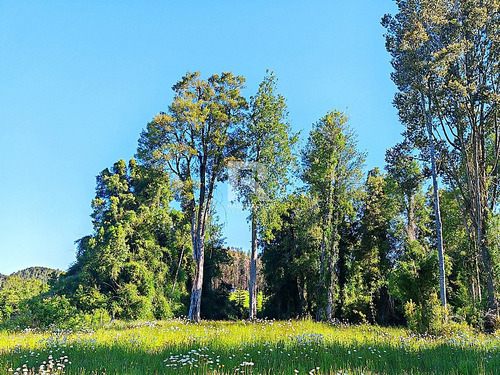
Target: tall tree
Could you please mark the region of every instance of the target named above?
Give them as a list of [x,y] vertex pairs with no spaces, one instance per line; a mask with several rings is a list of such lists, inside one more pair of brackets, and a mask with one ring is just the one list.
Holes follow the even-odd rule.
[[201,74],[197,72],[186,74],[173,88],[175,94],[173,102],[169,107],[167,113],[159,113],[142,133],[139,141],[138,156],[144,164],[170,172],[176,177],[178,182],[182,208],[191,218],[191,235],[195,269],[188,318],[196,321],[200,321],[201,296],[203,284],[204,251],[205,247],[207,224],[216,183],[227,178],[227,163],[240,149],[240,137],[246,110],[248,106],[245,98],[240,95],[245,78],[225,72],[220,75],[213,75],[206,81],[199,78]]
[[465,0],[447,1],[406,0],[397,2],[399,12],[395,17],[385,16],[383,22],[387,30],[387,48],[393,58],[392,62],[395,69],[393,77],[399,91],[395,101],[403,121],[408,127],[407,135],[420,147],[426,147],[422,134],[427,130],[429,139],[433,140],[432,133],[443,141],[439,142],[441,154],[447,157],[447,163],[443,166],[448,181],[456,191],[467,222],[472,224],[469,234],[477,253],[481,256],[488,293],[488,309],[496,315],[498,308],[496,289],[496,282],[491,261],[491,247],[487,236],[488,218],[496,208],[499,189],[500,127],[498,120],[498,105],[500,101],[499,69],[500,63],[500,5],[497,1]]
[[266,301],[265,306],[266,316],[282,319],[310,316],[315,308],[315,291],[317,283],[318,273],[319,244],[320,236],[316,212],[317,208],[310,196],[296,192],[277,204],[276,211],[280,212],[281,225],[273,229],[272,237],[263,244],[262,256],[263,272],[266,283]]
[[180,301],[183,290],[175,298],[169,290],[174,278],[174,269],[171,265],[176,264],[179,254],[181,236],[186,237],[186,232],[182,231],[183,215],[179,212],[171,209],[170,205],[173,195],[167,174],[138,166],[134,159],[130,161],[127,168],[125,161],[120,160],[110,169],[106,168],[97,177],[96,197],[92,200],[94,232],[78,241],[77,259],[65,275],[61,276],[52,291],[70,296],[73,303],[82,310],[89,311],[99,308],[105,308],[117,317],[133,319],[146,318],[165,318],[182,308]]
[[285,99],[282,95],[277,93],[277,80],[272,72],[268,72],[258,89],[257,95],[250,100],[250,115],[244,136],[247,143],[246,157],[243,163],[234,163],[239,196],[244,208],[250,209],[251,232],[251,251],[249,301],[249,318],[253,320],[257,317],[257,261],[260,231],[267,230],[267,232],[279,222],[277,215],[273,215],[274,211],[268,206],[286,192],[290,168],[295,159],[292,149],[298,138],[293,132],[287,118],[288,116]]
[[317,320],[331,320],[334,316],[334,307],[337,284],[337,277],[336,270],[339,254],[340,227],[346,216],[353,208],[353,199],[361,185],[362,169],[365,158],[365,154],[357,150],[357,137],[348,124],[346,115],[338,111],[329,112],[314,124],[309,136],[307,145],[303,154],[303,178],[309,187],[312,197],[318,202],[322,236],[321,241],[320,280],[318,284],[318,303]]
[[387,181],[385,177],[381,175],[379,169],[375,168],[369,172],[365,186],[360,232],[361,238],[359,247],[354,251],[355,257],[355,266],[360,274],[362,293],[358,293],[358,298],[362,296],[366,303],[359,308],[374,322],[387,323],[389,306],[387,288],[387,276],[390,270],[389,254],[391,248],[389,231],[390,221],[394,213],[394,203],[387,193],[386,185]]
[[[436,2],[434,12],[429,12],[430,8],[426,9],[427,1],[406,1],[408,9],[400,14],[398,20],[406,22],[408,27],[405,44],[403,48],[404,52],[393,59],[393,65],[396,71],[392,76],[401,92],[396,95],[395,103],[398,108],[402,122],[412,130],[406,134],[429,156],[434,190],[434,203],[436,236],[439,258],[440,282],[440,293],[442,304],[446,309],[447,302],[445,280],[444,257],[442,227],[439,200],[434,133],[433,117],[432,78],[432,55],[436,50],[437,44],[441,42],[435,40],[431,42],[425,37],[427,31],[431,33],[435,32],[433,25],[440,22],[443,9],[443,2]],[[392,34],[390,30],[387,36],[387,47],[390,52],[394,52]],[[414,16],[420,10],[427,22],[417,22]],[[390,17],[385,17],[383,23],[389,29],[392,22]],[[404,7],[403,2],[399,4]]]

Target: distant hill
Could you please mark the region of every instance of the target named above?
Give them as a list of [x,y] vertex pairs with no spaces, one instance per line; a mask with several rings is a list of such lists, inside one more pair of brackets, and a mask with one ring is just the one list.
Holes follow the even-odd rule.
[[0,287],[6,278],[10,276],[16,276],[24,280],[28,279],[33,278],[46,282],[54,275],[57,276],[62,273],[62,271],[45,267],[31,267],[15,272],[7,276],[7,275],[0,274]]

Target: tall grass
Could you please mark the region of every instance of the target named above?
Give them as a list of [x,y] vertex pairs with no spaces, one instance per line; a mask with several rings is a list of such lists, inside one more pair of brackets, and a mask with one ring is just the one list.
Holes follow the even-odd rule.
[[[309,374],[465,374],[500,373],[500,338],[467,332],[457,333],[449,337],[417,336],[403,329],[384,328],[365,325],[357,326],[337,326],[309,321],[221,322],[206,322],[195,324],[180,320],[156,322],[116,323],[104,328],[85,332],[58,331],[48,332],[0,332],[0,374],[16,373],[35,373],[99,374]],[[52,360],[52,372],[41,372],[40,367],[45,360],[44,371]]]

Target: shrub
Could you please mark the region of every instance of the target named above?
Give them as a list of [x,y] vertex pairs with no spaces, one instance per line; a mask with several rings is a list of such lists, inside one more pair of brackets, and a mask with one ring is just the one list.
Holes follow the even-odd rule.
[[81,324],[82,315],[75,307],[71,305],[69,300],[64,296],[40,296],[29,299],[21,306],[21,312],[17,318],[13,321],[21,327],[46,328],[52,326],[56,326],[60,328],[73,328]]

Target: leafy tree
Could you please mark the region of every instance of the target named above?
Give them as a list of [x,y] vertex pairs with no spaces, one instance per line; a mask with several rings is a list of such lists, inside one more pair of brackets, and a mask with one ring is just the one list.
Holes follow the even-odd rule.
[[481,261],[474,250],[474,246],[467,234],[466,226],[464,220],[459,204],[455,197],[456,193],[451,190],[440,190],[440,198],[443,221],[443,237],[444,245],[447,250],[446,264],[447,280],[447,292],[450,306],[454,308],[454,313],[460,318],[477,327],[481,325],[482,316],[480,316],[481,306],[481,279],[479,274],[479,270]]
[[357,287],[352,290],[351,303],[350,309],[354,309],[362,314],[372,322],[387,323],[389,319],[390,307],[389,295],[387,289],[388,277],[391,267],[390,257],[391,245],[390,222],[395,215],[396,203],[388,191],[387,180],[376,167],[368,173],[364,194],[360,230],[360,243],[353,252],[354,257],[353,268],[351,274],[357,281]]
[[318,305],[317,320],[329,320],[333,318],[334,312],[334,306],[337,284],[337,275],[335,270],[339,259],[339,231],[342,223],[353,208],[353,198],[359,189],[365,155],[357,150],[357,140],[355,134],[349,126],[345,114],[335,111],[327,114],[313,125],[303,157],[303,178],[310,190],[311,196],[318,202],[320,219],[321,236],[320,279],[318,285]]
[[173,102],[169,107],[167,113],[159,113],[142,133],[139,142],[138,155],[143,165],[173,174],[177,178],[182,208],[186,215],[190,218],[193,255],[195,265],[188,318],[200,321],[206,234],[209,215],[216,183],[227,178],[227,161],[237,156],[241,148],[241,132],[247,104],[240,92],[243,87],[244,79],[231,73],[211,76],[207,81],[199,79],[200,73],[187,73],[173,88],[175,95]]
[[250,115],[244,137],[247,143],[246,155],[243,165],[239,163],[235,164],[236,184],[240,199],[243,203],[243,208],[250,208],[251,234],[252,239],[251,246],[250,281],[249,292],[250,299],[249,318],[254,320],[257,315],[257,263],[259,236],[259,231],[269,231],[279,223],[278,218],[270,208],[270,204],[283,195],[286,191],[291,166],[295,159],[292,153],[292,148],[299,138],[293,133],[287,118],[287,111],[284,97],[277,93],[276,78],[273,73],[268,73],[259,86],[257,95],[251,98],[250,105]]
[[445,1],[406,0],[397,2],[399,12],[395,17],[385,16],[382,22],[387,29],[387,48],[393,58],[394,73],[393,78],[399,90],[395,102],[402,120],[408,128],[406,134],[416,146],[422,149],[426,147],[424,132],[428,129],[428,139],[439,138],[439,151],[446,162],[442,166],[448,183],[456,193],[465,219],[469,237],[473,241],[476,253],[480,255],[488,293],[488,309],[494,316],[498,311],[496,284],[492,261],[492,249],[487,231],[489,218],[496,209],[499,187],[498,180],[500,152],[498,113],[499,92],[498,77],[500,34],[499,22],[500,6],[497,1],[459,0],[452,3]]
[[23,302],[29,299],[44,293],[50,288],[47,283],[37,279],[33,278],[22,279],[20,276],[7,276],[0,290],[0,323],[5,323],[12,317],[20,313]]
[[[115,316],[132,319],[154,317],[159,318],[171,316],[175,310],[182,309],[180,300],[181,296],[175,294],[175,281],[181,277],[185,282],[186,276],[179,277],[180,270],[173,267],[183,255],[181,251],[182,233],[186,237],[182,215],[169,207],[173,194],[170,189],[168,176],[164,173],[137,165],[136,160],[131,160],[128,166],[122,159],[114,164],[112,170],[106,169],[97,176],[96,198],[92,201],[94,233],[77,241],[78,245],[77,261],[59,281],[54,288],[59,295],[68,296],[79,309],[89,312],[95,309],[105,308]],[[167,298],[173,302],[167,302]]]
[[424,176],[418,163],[411,154],[407,143],[403,143],[395,146],[386,152],[386,168],[390,177],[394,182],[395,193],[402,197],[400,211],[404,215],[405,227],[404,235],[407,241],[413,241],[417,240],[418,234],[417,221],[418,199],[421,198],[421,189]]
[[394,239],[389,257],[392,261],[388,280],[390,293],[396,297],[405,307],[405,315],[411,328],[420,331],[428,330],[432,321],[443,317],[440,311],[436,309],[434,296],[438,288],[437,266],[438,264],[436,252],[432,248],[430,239],[432,232],[429,228],[430,216],[427,198],[422,189],[424,177],[419,164],[404,145],[397,145],[396,147],[388,151],[386,156],[388,175],[388,192],[392,197],[393,202],[398,202],[395,207],[395,214],[391,224],[391,237]]
[[222,267],[230,264],[232,259],[227,249],[224,245],[225,240],[222,235],[222,225],[218,224],[215,215],[211,214],[207,231],[206,256],[204,266],[204,285],[202,297],[206,303],[202,304],[201,311],[202,317],[208,319],[226,319],[233,315],[232,307],[229,299],[231,287],[231,285],[222,278]]
[[270,240],[264,243],[262,252],[263,274],[266,282],[265,292],[266,296],[265,311],[267,316],[278,318],[289,318],[310,316],[316,308],[315,298],[319,269],[319,259],[320,229],[317,223],[317,207],[312,202],[309,196],[301,194],[292,194],[275,208],[275,212],[280,212],[281,225],[274,229]]

